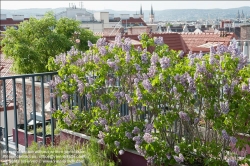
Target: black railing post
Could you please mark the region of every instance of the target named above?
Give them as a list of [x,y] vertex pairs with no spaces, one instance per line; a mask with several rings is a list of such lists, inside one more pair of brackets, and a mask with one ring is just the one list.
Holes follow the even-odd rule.
[[8,121],[7,110],[7,106],[6,91],[6,81],[7,80],[3,79],[3,98],[4,114],[4,120],[5,128],[4,126],[5,130],[5,140],[6,150],[8,157],[9,160],[9,152],[8,137]]
[[37,137],[36,122],[36,107],[35,92],[35,77],[33,74],[32,79],[32,101],[33,115],[33,122],[34,136],[34,141],[37,142]]
[[[52,112],[51,113],[51,137],[52,143],[51,141],[52,145],[54,145],[54,119],[52,115]],[[51,96],[50,101],[50,106],[51,110],[53,110],[53,99]],[[53,90],[51,86],[50,89],[50,93],[53,93]],[[50,75],[50,80],[52,80],[52,75]]]
[[43,137],[42,135],[43,139],[43,145],[46,145],[46,137],[45,139],[46,134],[46,130],[45,115],[45,111],[44,96],[44,78],[42,75],[41,80],[41,102],[42,116],[42,128],[43,132],[42,130]]
[[13,91],[13,100],[14,104],[13,102],[14,106],[14,118],[15,134],[15,141],[16,139],[15,143],[16,151],[16,155],[20,154],[18,153],[19,149],[18,142],[18,136],[17,121],[17,108],[16,104],[17,106],[16,95],[16,82],[15,78],[12,79]]
[[22,86],[23,98],[23,102],[24,116],[24,123],[25,137],[25,148],[29,147],[28,146],[28,142],[27,131],[28,130],[27,127],[27,114],[26,99],[26,88],[25,81],[25,77],[22,77]]

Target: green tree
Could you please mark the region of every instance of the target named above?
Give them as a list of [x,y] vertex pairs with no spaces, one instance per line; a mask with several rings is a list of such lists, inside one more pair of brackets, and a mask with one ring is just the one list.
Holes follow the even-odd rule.
[[[84,51],[88,49],[87,41],[89,40],[94,43],[97,41],[98,37],[93,35],[91,31],[84,29],[80,28],[80,22],[72,19],[66,18],[62,18],[58,20],[55,19],[53,12],[49,12],[41,19],[31,18],[27,21],[22,22],[17,30],[12,27],[7,29],[4,37],[1,43],[2,51],[6,58],[10,58],[14,60],[14,63],[12,69],[15,72],[19,74],[34,73],[46,72],[48,70],[46,66],[50,57],[54,57],[60,53],[68,51],[72,46],[76,46],[79,50]],[[76,43],[76,39],[80,38],[80,43]]]

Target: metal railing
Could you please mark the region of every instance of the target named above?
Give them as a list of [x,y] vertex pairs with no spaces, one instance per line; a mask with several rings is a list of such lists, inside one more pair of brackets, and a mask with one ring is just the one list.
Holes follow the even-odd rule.
[[[32,104],[32,108],[31,112],[33,113],[33,117],[34,141],[37,142],[37,129],[36,131],[37,126],[36,121],[37,123],[36,116],[37,111],[36,104],[36,93],[35,84],[40,84],[41,104],[42,125],[43,135],[43,142],[44,146],[46,144],[46,140],[45,135],[46,137],[45,115],[45,100],[44,89],[45,85],[44,76],[49,76],[49,80],[52,80],[53,76],[57,74],[57,72],[49,72],[45,73],[31,74],[12,76],[2,77],[0,77],[0,81],[2,81],[3,95],[3,103],[2,108],[4,112],[4,126],[0,126],[0,128],[4,128],[4,139],[3,139],[5,147],[6,152],[9,157],[9,138],[8,127],[9,123],[13,123],[13,120],[12,122],[8,122],[8,115],[9,117],[8,111],[6,87],[8,79],[12,80],[13,87],[13,99],[14,123],[15,133],[12,134],[15,135],[15,150],[18,154],[19,149],[18,128],[19,124],[18,123],[18,110],[19,106],[17,101],[17,84],[16,79],[21,79],[21,81],[22,87],[21,85],[22,96],[18,96],[22,98],[24,119],[25,144],[25,148],[29,147],[28,146],[28,138],[27,131],[28,133],[27,125],[28,127],[27,110],[28,112],[27,103],[27,98],[26,94],[27,90],[26,87],[27,81],[26,77],[27,78],[31,77],[31,82]],[[50,120],[51,122],[51,140],[53,144],[54,142],[54,131],[55,125],[54,127],[55,122],[52,116]],[[35,77],[37,77],[38,76],[42,77],[40,83],[35,82]],[[50,98],[50,102],[52,108],[53,105],[53,98]],[[50,89],[50,92],[52,92],[52,89]],[[0,139],[0,143],[2,143],[1,141]],[[2,136],[1,134],[0,137]]]

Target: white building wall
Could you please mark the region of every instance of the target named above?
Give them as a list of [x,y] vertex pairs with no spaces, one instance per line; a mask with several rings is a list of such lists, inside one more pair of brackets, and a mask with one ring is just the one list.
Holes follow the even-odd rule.
[[80,27],[83,28],[91,30],[95,33],[96,32],[103,32],[103,23],[83,23],[85,24],[81,24]]
[[[8,124],[8,135],[12,135],[12,130],[15,126],[14,125],[14,110],[8,110],[7,112],[8,122],[7,120]],[[0,111],[0,126],[2,127],[6,126],[4,124],[5,121],[4,120],[4,111]]]
[[21,20],[24,20],[24,15],[12,15],[12,19],[15,20],[19,20],[17,21]]

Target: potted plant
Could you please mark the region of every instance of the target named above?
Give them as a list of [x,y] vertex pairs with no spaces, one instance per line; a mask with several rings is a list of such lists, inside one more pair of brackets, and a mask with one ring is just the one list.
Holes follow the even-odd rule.
[[[25,146],[25,135],[24,124],[19,124],[17,129],[18,137],[18,143],[24,146]],[[51,143],[51,126],[49,121],[46,121],[46,136],[45,134],[46,141],[46,145],[52,144]],[[29,126],[27,127],[28,129],[27,134],[28,146],[30,146],[34,140],[34,131],[33,126]],[[37,140],[38,142],[42,142],[43,141],[42,124],[43,123],[39,123],[36,125],[37,129]],[[54,132],[55,133],[55,137],[54,137],[56,145],[58,142],[59,144],[60,139],[59,135],[60,131],[59,127],[58,129],[57,127]],[[13,143],[14,142],[16,141],[16,136],[15,138],[16,133],[16,129],[14,127],[12,130]]]
[[[217,46],[217,51],[212,48],[210,54],[205,55],[201,53],[197,55],[190,52],[185,58],[183,50],[178,52],[169,49],[163,42],[163,37],[152,38],[145,34],[137,36],[141,41],[143,49],[133,47],[130,39],[117,36],[114,43],[107,44],[104,38],[99,39],[95,45],[89,42],[89,50],[83,53],[73,48],[66,54],[62,54],[53,59],[51,58],[48,65],[51,70],[58,70],[59,75],[54,78],[56,84],[51,84],[55,94],[61,98],[61,109],[54,112],[53,116],[57,119],[61,128],[75,131],[96,137],[101,144],[116,155],[121,161],[122,165],[135,165],[142,158],[141,165],[173,165],[177,164],[194,165],[227,165],[246,162],[247,156],[241,161],[233,151],[233,146],[237,148],[244,148],[248,142],[238,136],[239,132],[246,133],[250,127],[244,123],[249,120],[248,114],[250,99],[250,68],[245,58],[237,50],[234,43],[227,48],[221,45]],[[138,158],[137,162],[130,157],[125,159],[126,153],[136,154]],[[155,47],[153,54],[148,51],[148,47]],[[73,131],[66,133],[75,135]],[[135,153],[131,153],[134,149]]]

